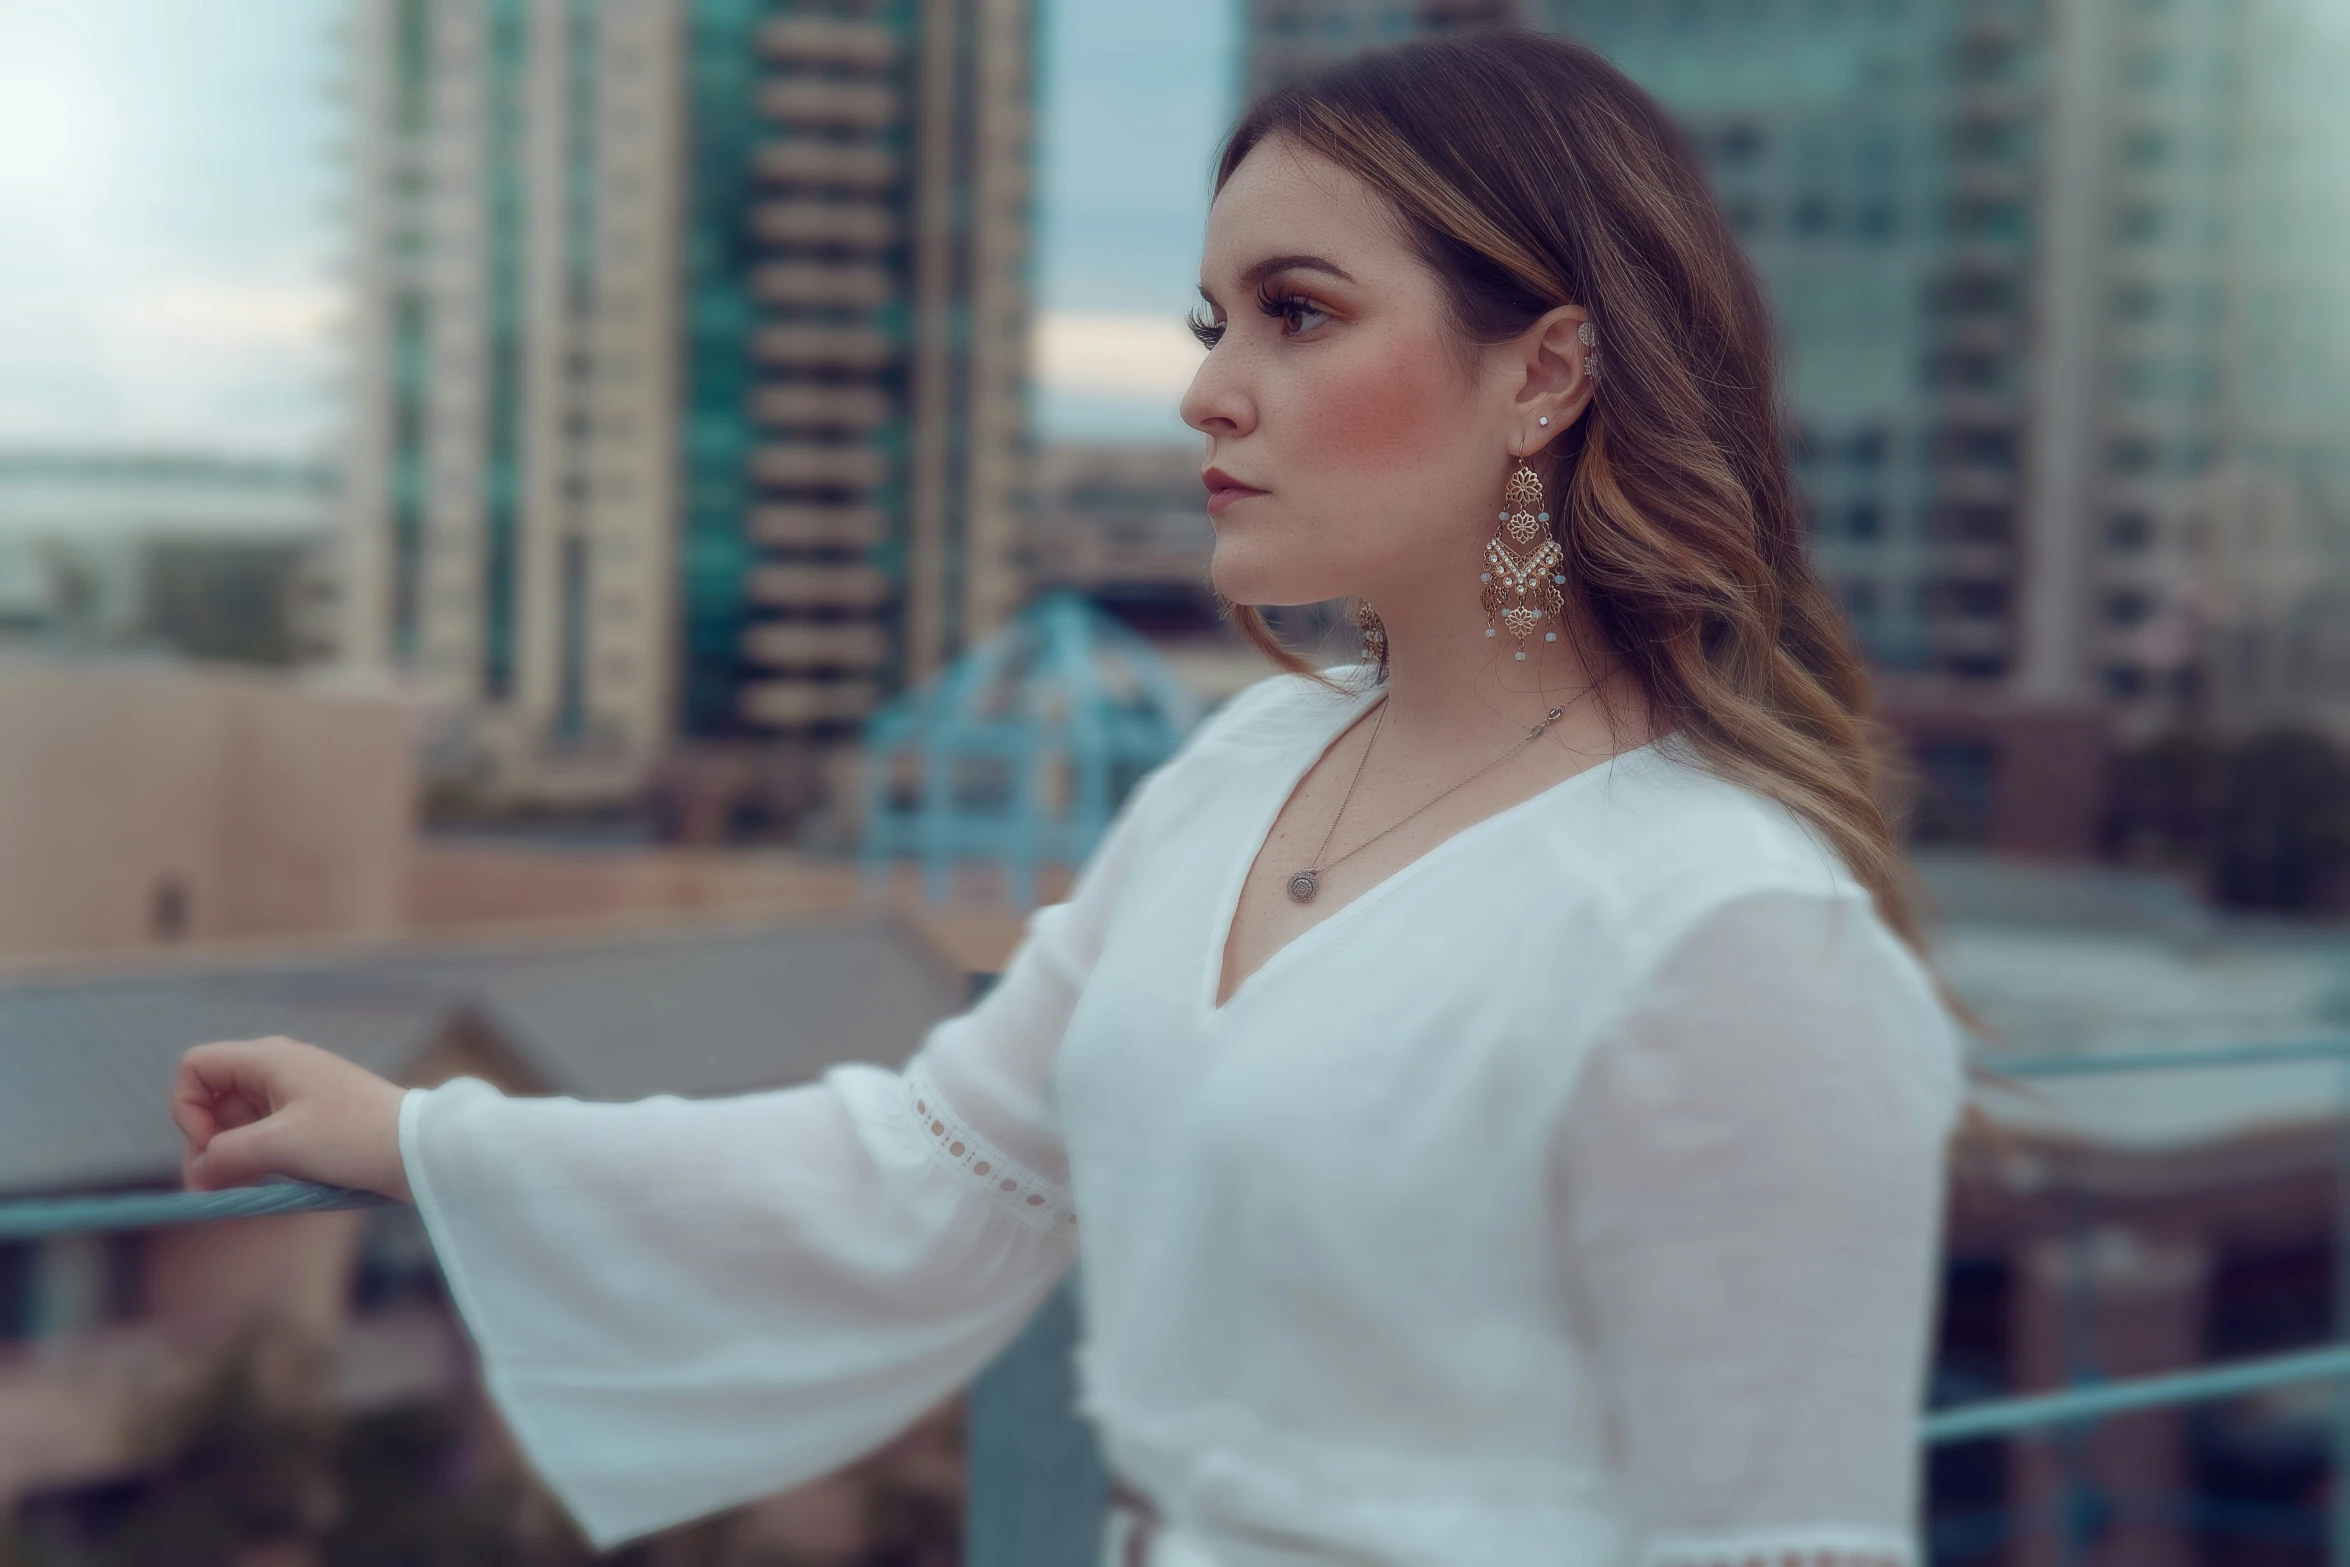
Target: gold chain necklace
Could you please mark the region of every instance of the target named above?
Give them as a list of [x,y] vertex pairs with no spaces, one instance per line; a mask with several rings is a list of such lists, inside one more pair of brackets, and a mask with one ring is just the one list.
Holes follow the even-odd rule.
[[1365,768],[1384,721],[1386,706],[1382,697],[1379,715],[1354,775],[1310,867],[1298,870],[1287,880],[1289,898],[1300,904],[1311,902],[1318,893],[1321,874],[1366,849],[1463,786],[1493,769],[1538,738],[1548,727],[1563,716],[1564,708],[1556,705],[1519,740],[1498,757],[1446,789],[1371,838],[1332,861],[1321,861]]

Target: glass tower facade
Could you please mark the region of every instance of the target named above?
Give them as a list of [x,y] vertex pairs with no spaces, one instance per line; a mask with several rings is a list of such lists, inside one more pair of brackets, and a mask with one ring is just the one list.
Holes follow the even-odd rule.
[[2350,402],[2350,279],[2338,262],[2350,223],[2350,182],[2320,174],[2350,149],[2326,100],[2350,58],[2350,10],[2323,0],[1549,0],[1545,20],[1606,53],[1677,113],[1702,150],[1727,210],[1769,283],[1787,346],[1798,458],[1818,559],[1880,669],[1931,678],[1922,700],[1986,697],[2103,708],[2128,735],[2187,721],[2225,726],[2331,713],[2350,691],[2350,648],[2327,640],[2328,605],[2346,609],[2350,509],[2338,423]]
[[743,681],[742,644],[747,619],[746,586],[753,553],[747,531],[751,506],[753,273],[760,251],[755,227],[753,158],[760,132],[758,32],[773,7],[768,0],[691,0],[685,54],[686,125],[683,247],[679,258],[682,292],[677,571],[680,728],[695,735],[727,732],[737,724],[736,696]]
[[[1946,261],[1940,200],[1952,179],[1947,138],[1951,86],[1942,67],[1952,29],[1949,0],[1808,0],[1799,17],[1784,6],[1689,4],[1682,0],[1553,0],[1549,18],[1565,33],[1598,48],[1675,112],[1706,162],[1727,213],[1769,286],[1783,336],[1789,390],[1798,421],[1794,450],[1818,559],[1869,653],[1882,668],[1922,669],[1936,652],[1920,609],[1928,578],[1938,462],[1958,452],[1973,467],[1992,468],[2005,449],[1991,437],[1955,438],[1937,424],[1927,375],[1930,317],[1922,308]],[[2013,467],[1979,487],[1985,505],[2013,505]]]
[[1011,606],[980,609],[973,590],[1007,552],[1005,500],[981,494],[981,448],[1023,446],[1022,389],[1004,328],[1025,321],[1025,103],[1012,148],[999,128],[1007,108],[991,84],[990,54],[1026,59],[1028,14],[987,0],[691,0],[687,86],[679,573],[682,732],[704,736],[777,730],[845,740],[887,693],[923,676]]

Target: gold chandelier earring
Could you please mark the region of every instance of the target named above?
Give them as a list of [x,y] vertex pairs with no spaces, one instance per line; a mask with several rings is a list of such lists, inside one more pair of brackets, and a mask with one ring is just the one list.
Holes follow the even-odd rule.
[[1518,644],[1514,659],[1524,661],[1529,637],[1548,620],[1543,640],[1554,643],[1564,604],[1563,550],[1549,531],[1550,514],[1543,506],[1541,479],[1523,458],[1507,481],[1497,534],[1487,542],[1481,602],[1488,615],[1487,638],[1496,637],[1495,616]]
[[1361,635],[1362,660],[1375,664],[1378,678],[1384,679],[1387,671],[1388,655],[1388,641],[1383,622],[1368,601],[1357,600],[1353,617]]

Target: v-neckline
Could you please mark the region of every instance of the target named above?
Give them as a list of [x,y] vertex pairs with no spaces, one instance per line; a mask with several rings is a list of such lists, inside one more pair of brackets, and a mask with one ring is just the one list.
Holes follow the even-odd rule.
[[1347,702],[1334,723],[1301,743],[1298,764],[1284,772],[1267,808],[1243,846],[1243,854],[1223,890],[1212,932],[1201,1002],[1203,1027],[1218,1024],[1265,974],[1282,966],[1302,947],[1310,947],[1322,933],[1383,896],[1443,854],[1451,846],[1632,756],[1656,748],[1657,738],[1603,758],[1473,822],[1467,823],[1368,887],[1330,915],[1285,940],[1237,983],[1230,997],[1217,1001],[1241,897],[1282,813],[1310,772],[1384,691],[1383,685],[1374,685]]

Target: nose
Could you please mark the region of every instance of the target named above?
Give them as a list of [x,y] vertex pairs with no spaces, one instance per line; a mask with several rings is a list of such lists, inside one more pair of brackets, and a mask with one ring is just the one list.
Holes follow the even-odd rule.
[[1231,438],[1246,434],[1254,424],[1254,403],[1241,357],[1229,341],[1210,351],[1201,361],[1178,408],[1185,424],[1209,436]]

